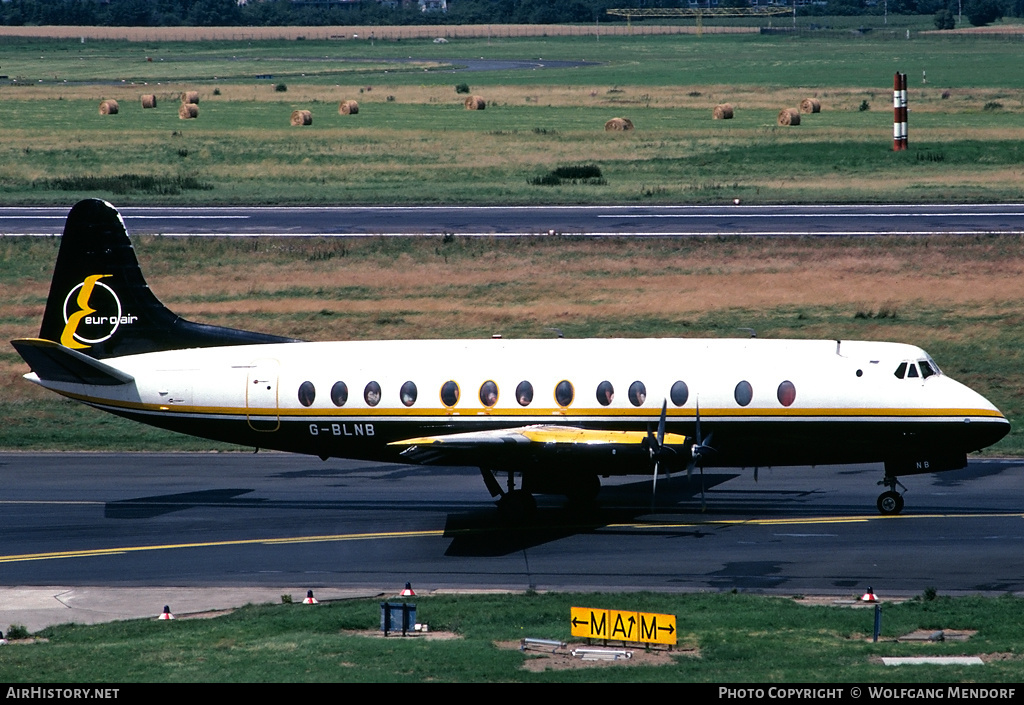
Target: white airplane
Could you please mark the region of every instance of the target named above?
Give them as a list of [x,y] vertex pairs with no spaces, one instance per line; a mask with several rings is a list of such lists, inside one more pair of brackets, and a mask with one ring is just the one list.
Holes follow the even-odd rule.
[[[479,467],[487,487],[501,509],[520,517],[535,508],[533,493],[555,493],[590,500],[599,492],[601,476],[649,473],[654,491],[660,470],[718,467],[883,463],[885,487],[876,504],[881,514],[899,514],[904,503],[898,476],[965,468],[967,453],[990,446],[1008,433],[1009,423],[995,406],[976,392],[946,376],[922,349],[907,344],[836,340],[698,339],[397,340],[389,341],[308,342],[185,321],[164,307],[147,287],[119,212],[102,200],[85,200],[74,206],[68,217],[38,338],[11,341],[33,371],[25,378],[71,399],[146,424],[230,443],[320,456]],[[504,490],[494,473],[508,474]]]

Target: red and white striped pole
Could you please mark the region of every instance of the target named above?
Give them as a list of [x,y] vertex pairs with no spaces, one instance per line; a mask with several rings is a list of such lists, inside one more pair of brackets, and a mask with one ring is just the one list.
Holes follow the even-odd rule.
[[894,76],[893,103],[894,109],[894,127],[893,131],[894,141],[893,147],[894,151],[906,150],[908,145],[907,104],[907,79],[906,74],[897,72]]

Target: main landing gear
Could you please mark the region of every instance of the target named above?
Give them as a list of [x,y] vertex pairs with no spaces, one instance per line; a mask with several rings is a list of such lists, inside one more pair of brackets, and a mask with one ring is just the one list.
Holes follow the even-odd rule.
[[487,468],[480,468],[486,486],[492,497],[498,497],[497,508],[502,518],[511,523],[525,523],[534,517],[538,506],[533,493],[565,495],[568,502],[567,507],[575,511],[587,511],[593,507],[602,485],[597,474],[581,472],[557,473],[553,474],[532,472],[523,474],[520,488],[515,488],[515,471],[507,471],[507,486],[504,490],[493,472]]
[[515,475],[513,471],[508,471],[507,490],[503,490],[492,472],[487,468],[480,468],[486,486],[492,497],[499,497],[497,507],[500,515],[507,521],[514,523],[522,523],[535,515],[537,507],[535,498],[532,494],[521,489],[515,489]]
[[876,504],[879,512],[884,516],[897,515],[904,509],[904,497],[896,490],[897,484],[906,491],[906,487],[901,484],[895,476],[886,475],[884,479],[877,484],[882,485],[887,485],[889,489],[879,495]]

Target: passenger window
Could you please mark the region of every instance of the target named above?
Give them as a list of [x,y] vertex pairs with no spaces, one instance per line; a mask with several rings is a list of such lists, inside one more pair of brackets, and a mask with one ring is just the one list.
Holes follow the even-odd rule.
[[777,393],[778,400],[783,406],[788,407],[794,403],[796,394],[795,386],[792,382],[787,380],[782,382],[779,386]]
[[305,381],[300,386],[298,390],[298,401],[304,406],[308,407],[312,405],[315,399],[315,388],[311,381]]
[[444,406],[449,407],[455,406],[458,402],[460,393],[458,385],[453,381],[447,381],[442,386],[440,393],[441,400]]
[[534,391],[531,383],[527,381],[523,381],[517,386],[516,393],[516,397],[519,404],[524,407],[528,406],[532,402]]
[[674,405],[678,406],[682,406],[688,401],[688,387],[684,381],[676,381],[672,386],[670,392],[670,397]]
[[346,383],[339,381],[332,386],[331,393],[331,399],[335,406],[341,407],[347,402],[348,396],[348,389]]
[[377,406],[381,399],[381,389],[379,384],[374,381],[370,381],[366,386],[364,390],[364,399],[367,405],[373,407]]
[[417,398],[417,389],[415,384],[411,381],[408,381],[403,384],[400,390],[400,397],[403,404],[408,407],[412,406],[415,402]]
[[481,402],[484,406],[489,408],[494,406],[496,404],[498,397],[498,388],[495,382],[488,380],[481,385],[479,396]]
[[635,406],[639,406],[643,405],[646,399],[646,389],[644,384],[640,381],[636,381],[630,385],[628,392],[629,401]]
[[574,389],[572,384],[566,380],[562,380],[556,385],[555,392],[555,399],[559,406],[566,407],[570,405],[574,398]]
[[606,406],[610,405],[614,397],[614,389],[612,384],[608,381],[602,381],[597,388],[597,400],[602,406]]
[[742,381],[736,385],[734,392],[734,397],[737,403],[741,406],[746,406],[752,402],[752,387],[750,383],[746,381]]
[[900,379],[904,379],[906,372],[907,364],[908,363],[904,362],[899,365],[894,373],[896,377]]

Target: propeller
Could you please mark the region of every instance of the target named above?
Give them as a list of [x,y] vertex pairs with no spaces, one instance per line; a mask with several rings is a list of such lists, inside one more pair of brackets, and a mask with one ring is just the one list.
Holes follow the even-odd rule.
[[696,424],[694,440],[691,449],[691,459],[687,467],[687,475],[688,481],[692,476],[692,471],[695,466],[699,467],[701,478],[701,486],[702,512],[706,506],[705,499],[703,468],[704,460],[712,455],[716,452],[715,448],[710,445],[713,436],[713,432],[708,434],[706,438],[702,436],[701,429],[701,421],[699,403],[699,399],[696,400],[696,416],[695,420]]
[[645,440],[650,459],[653,465],[652,488],[652,509],[655,501],[656,489],[660,464],[663,457],[666,452],[675,453],[674,448],[664,446],[664,441],[666,425],[667,405],[667,398],[663,403],[656,436],[651,433],[650,425],[648,424],[647,436]]

